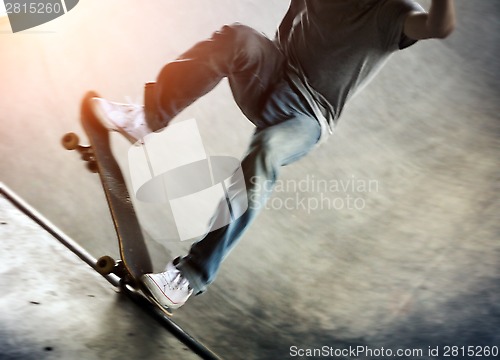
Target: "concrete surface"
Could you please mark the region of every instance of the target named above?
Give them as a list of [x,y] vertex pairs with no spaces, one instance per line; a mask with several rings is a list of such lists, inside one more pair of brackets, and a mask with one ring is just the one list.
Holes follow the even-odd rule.
[[[263,214],[224,264],[218,279],[205,295],[197,297],[176,314],[182,326],[227,359],[279,359],[291,357],[290,347],[311,348],[327,346],[339,349],[357,345],[373,347],[423,349],[422,359],[444,358],[444,346],[498,346],[500,317],[499,134],[499,86],[500,3],[488,0],[457,0],[459,23],[453,35],[444,41],[424,41],[394,57],[374,82],[347,107],[335,137],[304,160],[284,169],[281,176],[289,184],[309,184],[309,188],[284,187],[273,196],[271,208]],[[82,163],[58,145],[62,133],[78,130],[79,99],[87,89],[93,89],[114,100],[142,101],[142,83],[154,79],[161,65],[226,23],[237,21],[248,24],[271,36],[288,4],[287,0],[247,1],[213,0],[210,4],[189,0],[180,3],[174,1],[86,0],[67,15],[31,31],[14,35],[0,32],[0,178],[95,256],[118,253],[97,177],[87,172]],[[209,154],[241,157],[252,129],[232,100],[226,82],[181,114],[179,120],[197,117]],[[189,244],[168,241],[162,237],[162,214],[158,209],[138,203],[141,219],[158,271],[172,257],[184,252]],[[126,170],[127,143],[114,136],[114,150]],[[333,204],[316,210],[313,205],[324,196]],[[147,356],[154,356],[141,342],[128,339]],[[291,197],[297,205],[287,209],[280,205]],[[314,190],[311,185],[326,183],[334,187]],[[149,324],[142,324],[134,330],[149,333]],[[347,207],[348,200],[357,200],[358,209]],[[331,358],[371,358],[351,355]],[[118,303],[124,314],[133,311]],[[439,346],[439,355],[427,353]],[[105,343],[122,341],[114,337]]]
[[[117,293],[108,282],[2,196],[0,196],[0,283],[2,291],[0,298],[0,356],[1,360],[14,359],[118,359],[148,358],[155,359],[176,358],[199,359],[194,354],[130,301]],[[137,343],[144,344],[138,348]]]

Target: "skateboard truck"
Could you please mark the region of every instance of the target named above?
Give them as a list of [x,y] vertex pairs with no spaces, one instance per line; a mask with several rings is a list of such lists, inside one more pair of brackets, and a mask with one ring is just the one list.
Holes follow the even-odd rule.
[[135,279],[133,279],[127,271],[122,261],[120,260],[117,261],[109,255],[105,255],[100,257],[97,261],[95,265],[96,270],[102,275],[105,276],[111,274],[115,274],[120,278],[122,283],[131,285],[135,288],[139,287]]
[[66,134],[62,137],[61,142],[64,148],[68,150],[74,150],[78,151],[81,155],[82,160],[87,161],[87,167],[91,172],[96,173],[98,172],[98,169],[96,160],[95,155],[91,146],[84,146],[79,144],[79,138],[77,134],[71,132]]

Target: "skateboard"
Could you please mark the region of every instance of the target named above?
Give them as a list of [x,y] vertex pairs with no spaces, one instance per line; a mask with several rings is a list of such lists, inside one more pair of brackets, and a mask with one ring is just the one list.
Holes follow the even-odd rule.
[[88,92],[83,98],[81,108],[81,123],[89,141],[90,145],[81,145],[79,138],[75,133],[66,133],[62,139],[62,145],[68,150],[75,150],[81,154],[81,158],[86,162],[88,168],[91,172],[98,173],[105,194],[117,237],[119,247],[120,257],[118,261],[107,255],[100,257],[95,264],[95,268],[101,275],[116,274],[120,279],[120,286],[124,292],[139,291],[143,293],[149,301],[158,307],[168,316],[172,316],[171,311],[158,303],[141,284],[140,278],[143,274],[152,272],[152,263],[145,242],[123,175],[110,147],[110,139],[108,129],[102,125],[98,118],[93,113],[90,100],[95,97],[100,97],[96,92]]

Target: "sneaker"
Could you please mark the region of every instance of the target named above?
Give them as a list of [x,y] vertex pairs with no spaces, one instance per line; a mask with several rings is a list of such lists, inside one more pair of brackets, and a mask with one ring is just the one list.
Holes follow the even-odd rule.
[[183,277],[179,270],[175,266],[175,264],[179,258],[177,258],[168,264],[165,270],[165,272],[157,274],[144,274],[141,279],[144,285],[151,294],[161,305],[170,309],[176,309],[182,306],[192,294],[193,290],[189,287],[189,283],[187,279]]
[[111,102],[102,98],[93,98],[91,102],[94,113],[103,125],[110,130],[119,132],[127,138],[131,143],[135,143],[147,135],[152,132],[152,131],[147,124],[145,118],[144,105],[126,104]]

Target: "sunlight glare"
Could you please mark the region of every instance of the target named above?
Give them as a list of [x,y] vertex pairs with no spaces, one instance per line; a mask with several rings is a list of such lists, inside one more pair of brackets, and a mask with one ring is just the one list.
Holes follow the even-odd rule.
[[0,0],[0,18],[4,18],[2,17],[7,16],[7,14],[4,2],[3,0]]

